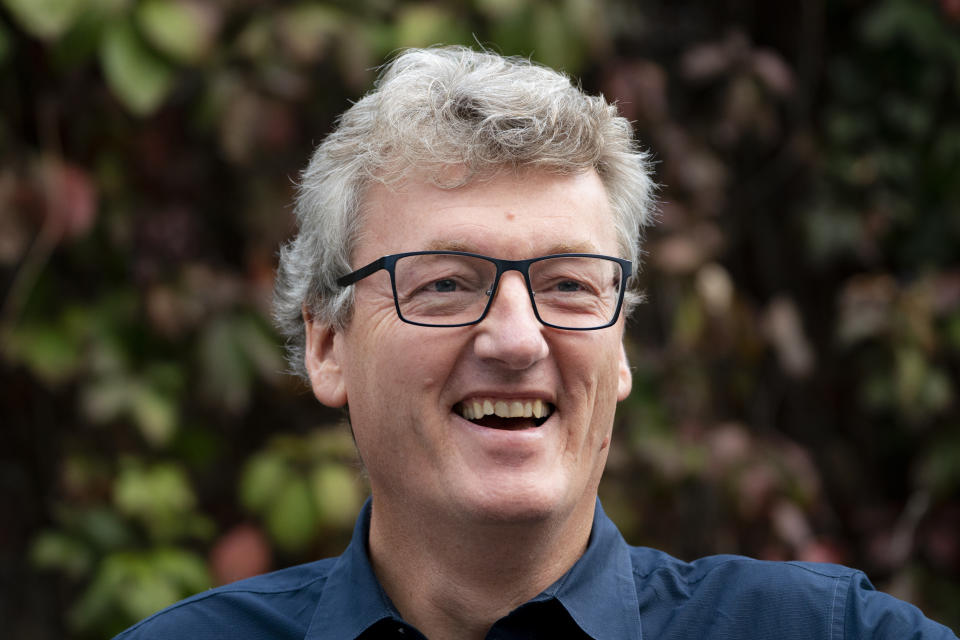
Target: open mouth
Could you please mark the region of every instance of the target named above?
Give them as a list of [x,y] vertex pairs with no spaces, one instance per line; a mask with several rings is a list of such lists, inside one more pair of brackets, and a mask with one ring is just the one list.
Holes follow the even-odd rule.
[[455,411],[467,420],[484,427],[505,430],[518,430],[539,427],[551,416],[555,408],[551,403],[538,399],[516,399],[472,398],[459,403],[455,406]]

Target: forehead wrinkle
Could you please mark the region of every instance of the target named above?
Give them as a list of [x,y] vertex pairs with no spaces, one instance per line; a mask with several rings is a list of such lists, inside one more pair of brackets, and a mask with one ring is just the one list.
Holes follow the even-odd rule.
[[[545,255],[549,255],[569,253],[597,253],[597,248],[591,244],[578,242],[574,243],[561,242],[551,245],[545,252],[533,257],[537,257]],[[478,253],[476,247],[470,244],[459,241],[439,240],[435,240],[428,243],[425,250],[432,251],[456,251],[470,253]]]

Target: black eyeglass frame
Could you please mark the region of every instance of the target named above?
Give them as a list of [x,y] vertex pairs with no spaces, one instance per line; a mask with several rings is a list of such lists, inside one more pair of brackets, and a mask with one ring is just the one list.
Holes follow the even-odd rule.
[[[608,328],[616,323],[621,312],[626,289],[627,281],[632,276],[632,261],[602,254],[579,253],[552,254],[524,260],[506,260],[473,253],[457,251],[416,251],[386,255],[352,272],[338,278],[335,283],[341,287],[347,287],[381,270],[385,270],[389,273],[396,312],[400,320],[411,325],[444,328],[464,327],[479,324],[487,315],[494,299],[502,275],[509,271],[519,271],[523,276],[534,313],[538,321],[545,326],[556,329],[574,331],[588,331]],[[468,322],[449,324],[434,324],[418,322],[405,318],[400,310],[395,277],[395,265],[400,258],[418,255],[446,255],[463,256],[482,259],[494,264],[496,268],[495,277],[488,293],[488,300],[484,309],[478,319]],[[604,325],[593,327],[565,327],[546,322],[540,315],[536,304],[529,273],[530,265],[540,261],[555,258],[573,258],[577,257],[604,259],[618,264],[622,270],[617,305],[610,321]]]

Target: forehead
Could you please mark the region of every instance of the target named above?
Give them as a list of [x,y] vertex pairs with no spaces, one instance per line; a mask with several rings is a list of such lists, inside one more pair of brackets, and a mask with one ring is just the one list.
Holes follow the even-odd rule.
[[451,189],[440,188],[423,177],[412,177],[394,185],[374,184],[365,196],[359,237],[354,252],[358,264],[384,255],[408,251],[439,249],[463,250],[512,259],[564,252],[618,253],[614,220],[603,183],[594,171],[563,175],[540,171],[528,170],[520,172],[507,171]]

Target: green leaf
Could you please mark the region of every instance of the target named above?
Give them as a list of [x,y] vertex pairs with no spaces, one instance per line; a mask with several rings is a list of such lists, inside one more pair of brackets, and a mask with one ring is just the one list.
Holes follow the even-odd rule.
[[467,43],[471,41],[469,30],[462,24],[455,20],[446,8],[435,4],[418,3],[403,6],[398,16],[395,33],[395,46],[402,47],[423,47],[439,43],[448,44]]
[[136,516],[174,509],[191,509],[194,503],[193,495],[184,473],[177,467],[171,464],[159,464],[147,469],[137,463],[127,463],[117,479],[114,492],[114,500],[120,511],[128,515]]
[[130,586],[117,592],[117,599],[122,608],[132,619],[143,618],[179,600],[182,593],[175,583],[160,574],[144,571],[138,571],[131,577],[134,579],[125,581]]
[[155,551],[152,559],[155,570],[178,586],[182,592],[192,593],[206,589],[210,587],[211,581],[205,562],[199,555],[176,548],[160,548]]
[[[306,442],[301,441],[298,446],[301,456],[306,456],[308,460],[337,459],[344,461],[357,462],[357,452],[353,437],[348,427],[344,424],[334,428],[320,428],[311,432],[307,438]],[[291,442],[291,453],[294,446]]]
[[256,455],[248,462],[241,478],[240,491],[241,503],[249,510],[255,512],[261,512],[266,510],[279,494],[283,487],[291,480],[293,473],[281,456],[271,452],[265,452]]
[[491,41],[506,55],[518,55],[526,57],[531,55],[533,46],[530,35],[530,26],[533,22],[533,13],[534,7],[529,4],[516,4],[511,11],[503,13],[492,25],[490,36]]
[[338,527],[350,527],[361,507],[363,497],[355,474],[343,465],[336,463],[324,463],[314,468],[310,477],[311,486],[319,518],[322,523]]
[[235,326],[235,340],[242,349],[248,362],[252,365],[261,376],[269,378],[275,376],[284,369],[284,360],[277,343],[272,334],[267,331],[262,324],[252,316],[246,316],[238,319]]
[[31,562],[40,569],[58,569],[75,579],[82,577],[88,574],[93,564],[93,556],[89,547],[75,537],[60,531],[44,531],[34,540],[31,550]]
[[960,485],[960,425],[954,425],[945,432],[944,436],[935,441],[925,456],[920,459],[917,475],[917,483],[924,488],[929,489],[937,495],[948,496]]
[[123,514],[141,521],[155,540],[167,541],[203,533],[203,526],[198,524],[198,516],[194,511],[196,499],[186,473],[177,464],[161,463],[147,468],[134,461],[125,465],[114,485],[114,503]]
[[187,63],[196,63],[207,56],[215,40],[217,18],[212,8],[205,9],[202,5],[173,0],[148,0],[138,6],[136,17],[145,37],[158,49],[177,61]]
[[57,69],[66,72],[76,69],[86,68],[97,56],[104,30],[111,22],[110,12],[117,12],[117,8],[110,8],[104,0],[87,0],[88,6],[78,16],[71,28],[60,37],[52,48],[52,53]]
[[212,400],[229,411],[239,412],[248,404],[250,387],[253,381],[253,367],[246,356],[241,334],[238,330],[238,319],[233,316],[223,316],[211,322],[202,335],[198,346],[201,366],[204,372],[203,383],[205,393]]
[[130,402],[131,412],[141,433],[148,442],[155,446],[161,446],[169,443],[176,431],[177,425],[177,405],[171,397],[150,386],[141,384],[134,387]]
[[204,371],[204,391],[211,400],[229,411],[238,412],[244,409],[249,401],[249,393],[256,374],[268,378],[276,377],[283,368],[283,358],[273,336],[252,315],[240,313],[219,317],[208,325],[202,335],[198,346],[200,363]]
[[92,422],[102,424],[115,419],[127,409],[131,385],[125,377],[111,375],[90,381],[84,386],[80,398],[80,404],[83,415]]
[[139,38],[130,24],[121,21],[113,24],[107,29],[101,42],[100,57],[106,79],[111,89],[131,112],[139,116],[149,115],[159,107],[171,89],[174,81],[174,75],[170,67],[146,47]]
[[21,26],[28,32],[37,37],[47,40],[55,40],[70,28],[80,13],[88,3],[88,0],[3,0],[3,3]]
[[500,21],[516,15],[525,9],[528,4],[528,0],[474,0],[474,3],[478,10],[489,18]]
[[109,356],[110,349],[94,351],[101,355],[108,355],[98,363],[106,366],[94,367],[106,371],[104,375],[93,376],[84,386],[81,392],[81,409],[86,417],[96,423],[106,423],[125,415],[131,417],[146,441],[157,447],[164,446],[171,441],[177,430],[179,415],[178,390],[180,385],[179,370],[168,365],[160,364],[154,365],[144,377],[135,376],[124,370],[123,365]]
[[890,46],[898,40],[905,43],[918,53],[928,58],[943,56],[954,61],[960,60],[960,46],[954,33],[946,26],[946,22],[931,3],[916,2],[912,0],[888,0],[876,4],[874,9],[867,14],[860,26],[860,35],[866,43],[878,47]]
[[300,4],[283,13],[277,21],[278,35],[283,43],[298,60],[305,61],[316,61],[322,57],[330,40],[342,31],[345,19],[342,13],[335,9],[317,4]]
[[863,234],[862,226],[857,212],[825,206],[812,209],[807,212],[803,221],[804,229],[804,237],[810,257],[815,262],[824,262],[835,257],[848,255],[855,252]]
[[272,46],[272,20],[265,16],[256,16],[249,19],[235,39],[235,50],[249,59],[256,59],[268,54]]
[[79,512],[76,522],[78,532],[98,550],[112,550],[122,548],[133,543],[134,537],[129,526],[114,509],[107,506],[99,506],[91,508],[85,508]]
[[24,364],[39,378],[49,385],[54,385],[64,382],[76,373],[81,362],[81,353],[80,346],[72,335],[61,326],[53,325],[35,324],[14,329],[6,344],[9,357]]
[[558,8],[552,5],[544,3],[536,6],[533,26],[534,58],[556,69],[572,72],[577,70],[582,63],[583,47],[578,34],[574,33],[567,22],[565,14]]
[[917,402],[921,393],[929,371],[929,364],[925,356],[918,348],[905,347],[896,350],[897,397],[901,407],[905,410],[910,410]]
[[[72,630],[82,632],[93,629],[104,623],[105,619],[109,617],[115,608],[115,601],[123,590],[136,586],[129,580],[125,580],[125,574],[124,567],[118,565],[108,557],[106,561],[101,563],[93,579],[81,596],[73,605],[68,614],[68,623]],[[132,616],[128,616],[129,621],[136,620]]]
[[275,502],[269,506],[266,524],[271,537],[281,549],[292,552],[303,550],[316,533],[317,515],[314,501],[307,483],[303,478],[294,478],[283,486]]
[[108,555],[101,563],[96,575],[85,592],[70,612],[69,621],[75,630],[105,629],[118,612],[125,617],[124,627],[176,601],[209,587],[211,582],[202,559],[193,553],[177,549],[161,548],[145,552],[119,552]]

